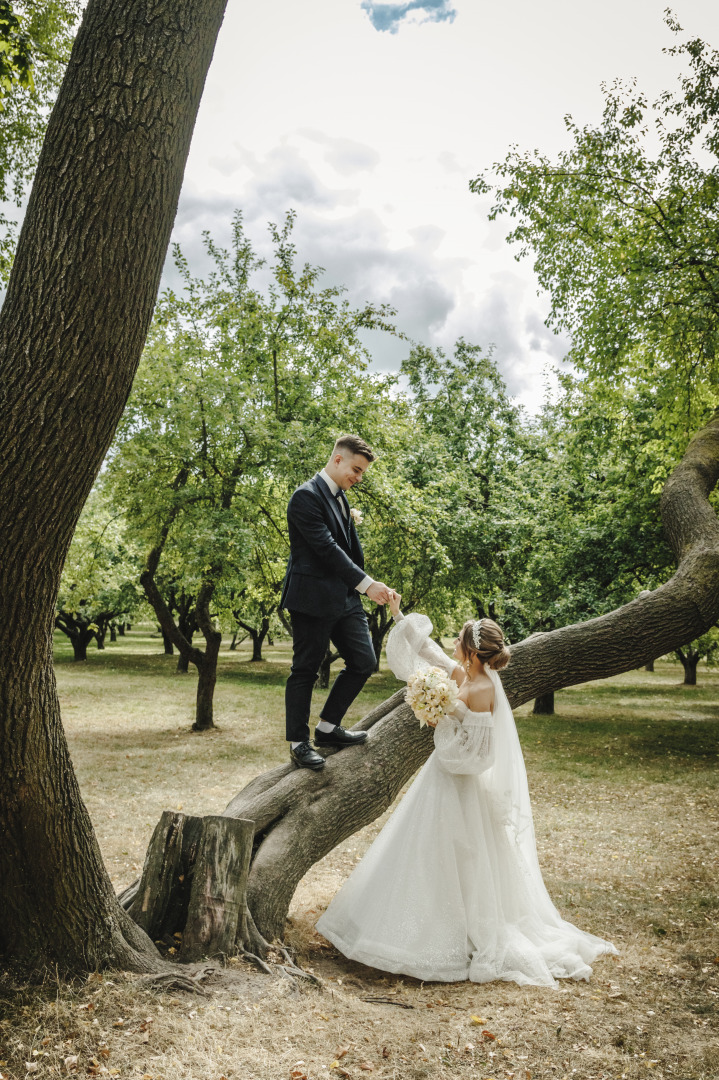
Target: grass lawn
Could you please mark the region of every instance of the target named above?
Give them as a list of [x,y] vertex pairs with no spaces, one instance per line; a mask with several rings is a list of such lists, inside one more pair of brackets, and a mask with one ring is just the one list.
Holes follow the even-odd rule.
[[[40,988],[0,986],[0,1077],[106,1075],[154,1080],[316,1080],[321,1077],[443,1078],[593,1080],[652,1076],[688,1080],[716,1080],[719,1074],[718,832],[719,672],[699,670],[699,687],[683,687],[681,666],[661,661],[654,674],[641,671],[559,692],[555,717],[533,717],[527,704],[516,713],[530,781],[540,859],[548,889],[565,918],[616,943],[621,955],[598,960],[592,980],[551,991],[504,984],[426,984],[349,963],[314,932],[314,921],[383,824],[384,817],[340,846],[309,872],[297,891],[286,936],[304,965],[323,977],[325,989],[304,988],[233,962],[204,998],[146,988],[136,977],[115,973],[70,986],[49,977]],[[191,733],[196,677],[174,674],[175,660],[161,655],[161,639],[140,627],[78,665],[63,638],[57,639],[56,668],[63,714],[75,767],[114,884],[119,890],[137,877],[151,832],[166,807],[197,814],[220,812],[250,777],[286,759],[282,697],[290,660],[287,643],[268,648],[264,663],[251,664],[247,648],[222,652],[216,697],[216,732]],[[382,670],[365,688],[350,722],[397,688],[393,675]],[[315,694],[316,714],[325,695]]]

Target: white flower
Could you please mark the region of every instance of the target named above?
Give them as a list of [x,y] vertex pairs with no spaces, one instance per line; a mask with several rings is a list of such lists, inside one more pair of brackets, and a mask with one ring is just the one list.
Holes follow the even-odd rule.
[[420,722],[420,726],[427,724],[434,727],[442,716],[452,710],[457,700],[457,684],[448,678],[445,672],[438,668],[416,671],[408,682],[405,698]]
[[363,512],[358,508],[354,507],[350,509],[350,515],[356,526],[362,525],[363,520]]

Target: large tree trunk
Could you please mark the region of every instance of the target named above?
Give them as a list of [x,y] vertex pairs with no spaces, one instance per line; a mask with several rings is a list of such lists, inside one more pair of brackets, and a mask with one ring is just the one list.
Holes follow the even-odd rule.
[[[52,666],[52,623],[60,576],[75,524],[109,446],[131,386],[152,315],[198,105],[226,0],[89,0],[49,125],[0,320],[0,594],[4,608],[0,633],[0,907],[0,950],[7,958],[35,967],[86,970],[113,964],[136,970],[156,970],[160,962],[153,944],[117,903],[78,787],[63,732]],[[68,431],[84,445],[82,455],[66,454]]]
[[[719,419],[715,419],[693,439],[684,457],[667,482],[660,504],[666,531],[680,565],[673,578],[662,587],[602,617],[529,638],[512,647],[512,662],[501,676],[513,707],[567,686],[632,670],[697,638],[716,622],[719,612],[719,525],[707,499],[719,476]],[[229,804],[224,815],[255,821],[255,853],[249,873],[247,900],[255,925],[268,941],[282,936],[288,908],[298,882],[310,867],[338,844],[386,810],[404,784],[425,761],[433,746],[431,732],[420,727],[405,703],[403,689],[373,711],[357,727],[370,733],[364,746],[328,753],[327,765],[319,774],[284,764],[254,779]]]

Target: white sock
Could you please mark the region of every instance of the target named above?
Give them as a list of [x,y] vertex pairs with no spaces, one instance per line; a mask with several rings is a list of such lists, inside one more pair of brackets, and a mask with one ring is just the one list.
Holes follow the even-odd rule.
[[295,741],[291,742],[291,749],[294,749],[301,745],[301,742],[300,742]]
[[330,733],[334,731],[337,725],[328,722],[324,720],[320,720],[317,724],[315,730],[325,733]]

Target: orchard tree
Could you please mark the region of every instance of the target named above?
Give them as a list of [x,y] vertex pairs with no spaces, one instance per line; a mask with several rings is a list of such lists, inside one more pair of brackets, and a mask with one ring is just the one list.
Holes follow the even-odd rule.
[[716,627],[712,627],[708,632],[697,639],[676,650],[676,655],[684,668],[684,685],[694,686],[697,682],[697,667],[700,660],[705,659],[707,663],[713,663],[719,656],[719,632]]
[[87,645],[95,637],[99,648],[103,648],[107,631],[112,623],[129,621],[143,600],[138,587],[140,569],[138,549],[126,538],[126,522],[108,506],[101,489],[95,488],[83,509],[64,567],[57,602],[55,626],[70,638],[76,662],[87,660]]
[[[519,245],[518,257],[531,256],[540,286],[550,294],[552,304],[548,325],[571,336],[572,345],[567,357],[580,372],[600,380],[617,379],[651,386],[668,437],[680,442],[718,406],[719,286],[719,52],[696,38],[666,50],[668,54],[689,61],[677,91],[666,91],[651,105],[637,87],[616,82],[605,91],[606,104],[601,124],[578,127],[570,116],[565,120],[572,146],[553,160],[537,152],[512,151],[496,168],[495,205],[490,216],[510,215],[514,222],[508,239]],[[484,174],[470,184],[475,192],[488,193],[493,187]],[[682,29],[669,12],[666,23],[677,36]]]
[[[554,430],[543,451],[540,437],[536,473],[519,481],[527,495],[517,503],[533,510],[518,516],[516,567],[521,571],[509,586],[511,617],[519,631],[544,630],[596,614],[668,579],[673,561],[659,529],[658,496],[663,484],[685,451],[688,433],[707,420],[717,407],[717,346],[719,326],[719,275],[717,271],[719,168],[719,53],[694,38],[666,51],[689,62],[677,92],[664,92],[652,106],[635,86],[616,83],[605,91],[606,103],[601,123],[580,128],[567,117],[570,148],[553,160],[538,152],[513,151],[495,170],[493,219],[506,214],[513,220],[509,240],[518,245],[518,258],[532,257],[539,284],[551,295],[550,327],[569,334],[572,344],[567,357],[581,377],[565,376],[561,403],[544,416],[545,435]],[[479,193],[494,189],[485,174],[469,185]],[[676,35],[682,30],[670,13],[666,23]],[[524,564],[522,551],[533,553]]]

